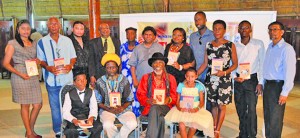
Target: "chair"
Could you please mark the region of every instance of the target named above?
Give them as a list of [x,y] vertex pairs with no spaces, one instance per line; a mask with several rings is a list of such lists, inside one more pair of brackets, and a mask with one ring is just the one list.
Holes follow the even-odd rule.
[[[204,84],[197,80],[195,80],[195,82],[200,84],[204,89],[203,94],[204,92],[204,108],[206,108],[207,102],[207,95],[206,88]],[[175,127],[179,124],[178,123],[174,123],[169,126],[171,127],[172,125],[172,129],[174,127],[176,133],[177,131],[177,127]],[[207,138],[207,136],[204,137]],[[172,132],[173,134],[173,131]]]

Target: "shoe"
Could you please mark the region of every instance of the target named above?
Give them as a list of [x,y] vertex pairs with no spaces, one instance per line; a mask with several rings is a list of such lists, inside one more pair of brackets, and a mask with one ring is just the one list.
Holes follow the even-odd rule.
[[55,136],[56,138],[60,138],[61,134],[61,132],[59,132],[55,134]]
[[203,131],[201,131],[197,130],[195,134],[195,136],[202,137],[204,137],[204,135]]

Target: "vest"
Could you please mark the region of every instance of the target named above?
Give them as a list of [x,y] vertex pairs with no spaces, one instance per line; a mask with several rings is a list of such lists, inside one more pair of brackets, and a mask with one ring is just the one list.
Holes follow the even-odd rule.
[[80,99],[79,95],[77,93],[77,89],[75,88],[76,89],[72,89],[69,93],[71,101],[71,106],[72,106],[71,110],[71,114],[79,120],[88,119],[90,109],[89,108],[90,100],[93,91],[91,89],[87,89],[85,90],[85,94],[83,102]]

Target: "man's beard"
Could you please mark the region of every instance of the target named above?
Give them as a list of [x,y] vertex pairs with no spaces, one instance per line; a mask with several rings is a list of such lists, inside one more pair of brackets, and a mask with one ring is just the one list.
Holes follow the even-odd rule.
[[198,25],[197,27],[199,31],[207,27],[205,26],[207,25]]
[[153,70],[156,75],[161,75],[163,72],[164,71],[160,68],[156,68]]

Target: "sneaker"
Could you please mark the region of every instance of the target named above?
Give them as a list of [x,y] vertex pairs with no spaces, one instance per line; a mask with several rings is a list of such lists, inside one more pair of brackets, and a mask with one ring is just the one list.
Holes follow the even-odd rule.
[[145,130],[141,132],[140,138],[146,138],[146,134],[147,130],[146,128]]

